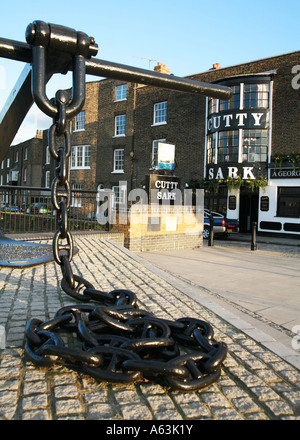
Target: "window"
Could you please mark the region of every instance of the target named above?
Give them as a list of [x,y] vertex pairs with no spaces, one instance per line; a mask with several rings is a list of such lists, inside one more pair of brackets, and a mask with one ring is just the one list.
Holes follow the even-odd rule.
[[154,106],[154,119],[153,123],[154,125],[163,124],[167,123],[167,102],[159,102],[161,103],[156,103]]
[[46,149],[46,153],[45,164],[50,164],[50,153],[49,146],[47,146]]
[[151,168],[157,168],[158,164],[158,143],[161,142],[165,143],[166,141],[166,139],[161,139],[157,140],[154,140],[152,144],[152,153]]
[[24,160],[27,160],[28,156],[28,151],[27,146],[24,150]]
[[7,168],[11,167],[10,166],[10,158],[7,158]]
[[26,182],[27,180],[27,168],[24,168],[23,171],[23,182]]
[[123,84],[116,87],[116,101],[125,100],[127,96],[127,84]]
[[261,130],[249,129],[243,130],[242,149],[242,162],[255,162],[266,161],[267,159],[268,138],[268,134],[267,130]]
[[50,188],[51,185],[49,184],[51,183],[50,180],[50,171],[46,171],[45,174],[45,186],[46,188]]
[[231,162],[238,162],[239,139],[239,134],[237,130],[233,131],[219,132],[219,138],[218,159],[218,163]]
[[233,92],[232,97],[228,100],[220,100],[219,109],[219,111],[235,109],[239,109],[240,107],[240,85],[235,85],[237,86],[231,86],[231,88]]
[[19,162],[18,161],[18,151],[16,151],[15,158],[15,163]]
[[268,82],[263,84],[244,84],[244,103],[243,107],[245,108],[258,108],[256,107],[268,108],[269,104],[269,86]]
[[82,205],[81,196],[81,192],[76,192],[76,190],[82,190],[82,184],[73,184],[72,187],[72,195],[71,206],[74,207],[81,207]]
[[277,216],[281,217],[285,217],[300,218],[300,187],[278,187],[277,210]]
[[119,115],[115,117],[115,136],[125,136],[126,117],[126,116],[127,115]]
[[125,204],[126,202],[126,185],[121,185],[119,186],[114,186],[112,187],[113,193],[113,205],[118,204]]
[[74,131],[78,131],[86,129],[85,128],[85,111],[83,111],[78,114],[78,115],[75,116],[75,124]]
[[114,165],[113,172],[124,172],[124,149],[116,149],[114,152]]
[[220,100],[213,98],[209,98],[208,101],[208,114],[210,114],[218,112],[218,101]]
[[214,134],[209,134],[207,140],[207,163],[215,163],[215,155],[217,143],[217,133],[212,133]]
[[90,168],[91,156],[91,147],[90,145],[87,145],[83,146],[74,146],[72,147],[71,160],[71,169],[84,169],[84,168],[88,169]]

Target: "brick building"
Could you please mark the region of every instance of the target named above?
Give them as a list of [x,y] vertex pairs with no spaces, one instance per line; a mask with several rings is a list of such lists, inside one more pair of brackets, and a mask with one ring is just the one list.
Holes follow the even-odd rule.
[[[233,88],[233,96],[228,102],[147,86],[108,79],[86,83],[86,102],[82,112],[71,122],[72,155],[70,177],[72,189],[112,189],[114,206],[125,201],[126,191],[136,188],[146,188],[148,176],[157,172],[157,150],[159,142],[175,145],[175,170],[171,173],[179,179],[181,189],[201,187],[205,189],[205,207],[224,213],[227,217],[239,219],[241,230],[249,231],[253,220],[257,222],[259,231],[300,234],[300,152],[299,93],[300,83],[298,69],[300,51],[224,68],[215,63],[212,69],[189,77],[201,81],[216,82]],[[26,149],[29,159],[23,160],[19,173],[19,184],[47,186],[53,177],[54,168],[47,151],[47,133],[43,132],[43,139],[36,138],[11,148],[0,173],[2,185],[9,182],[9,171],[16,165],[15,156],[24,157]],[[159,64],[154,70],[170,73],[165,65]]]

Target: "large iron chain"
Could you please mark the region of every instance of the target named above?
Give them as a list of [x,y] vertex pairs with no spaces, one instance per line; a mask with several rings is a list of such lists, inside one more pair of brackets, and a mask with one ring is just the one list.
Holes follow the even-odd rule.
[[[53,123],[48,132],[50,153],[55,161],[55,175],[51,188],[51,196],[56,215],[57,228],[53,238],[53,255],[62,272],[61,286],[64,292],[77,300],[88,304],[77,304],[61,308],[50,321],[43,322],[35,318],[31,319],[27,325],[25,334],[27,340],[25,350],[31,361],[37,365],[48,366],[56,362],[80,366],[84,372],[102,381],[128,383],[146,378],[161,381],[173,388],[184,391],[193,391],[207,386],[216,381],[221,373],[221,365],[227,354],[227,344],[215,341],[213,327],[205,321],[188,317],[173,321],[158,318],[148,311],[139,309],[135,293],[129,290],[121,289],[105,292],[97,289],[88,281],[82,277],[73,273],[71,264],[74,253],[73,239],[68,226],[68,216],[71,200],[71,192],[69,178],[71,147],[69,120],[82,109],[85,97],[85,59],[95,52],[94,41],[84,34],[54,25],[47,25],[42,22],[35,22],[27,28],[27,40],[33,47],[32,85],[35,101],[41,110],[53,118]],[[45,93],[45,75],[46,51],[50,49],[65,51],[71,56],[74,63],[73,90],[72,98],[66,91],[59,90],[54,99],[48,100]],[[76,348],[66,346],[61,333],[76,333],[82,345]],[[92,305],[90,301],[95,301],[98,305]]]

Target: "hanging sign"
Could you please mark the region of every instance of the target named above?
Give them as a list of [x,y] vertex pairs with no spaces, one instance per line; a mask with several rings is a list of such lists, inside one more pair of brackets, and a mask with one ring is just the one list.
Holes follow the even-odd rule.
[[175,145],[161,142],[158,142],[158,169],[161,169],[174,170],[175,156]]

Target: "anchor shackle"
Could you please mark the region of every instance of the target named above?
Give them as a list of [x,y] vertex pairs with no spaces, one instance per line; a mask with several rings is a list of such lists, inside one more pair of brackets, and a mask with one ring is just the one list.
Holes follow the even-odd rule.
[[85,98],[85,63],[86,59],[97,54],[98,48],[93,38],[88,36],[82,32],[78,32],[73,29],[59,25],[47,24],[41,21],[36,21],[27,26],[26,32],[26,39],[32,48],[32,83],[31,87],[34,100],[38,107],[47,115],[55,120],[59,119],[59,108],[56,102],[50,101],[46,95],[46,75],[57,72],[57,59],[59,59],[58,64],[65,66],[67,72],[69,63],[73,61],[73,77],[72,98],[65,108],[65,115],[68,120],[80,112],[84,104]]
[[42,21],[35,21],[28,25],[25,34],[27,43],[36,46],[42,46],[46,48],[70,53],[73,55],[82,55],[86,58],[90,58],[92,56],[96,56],[98,51],[98,46],[93,38],[82,32],[63,26],[55,24],[48,24]]

